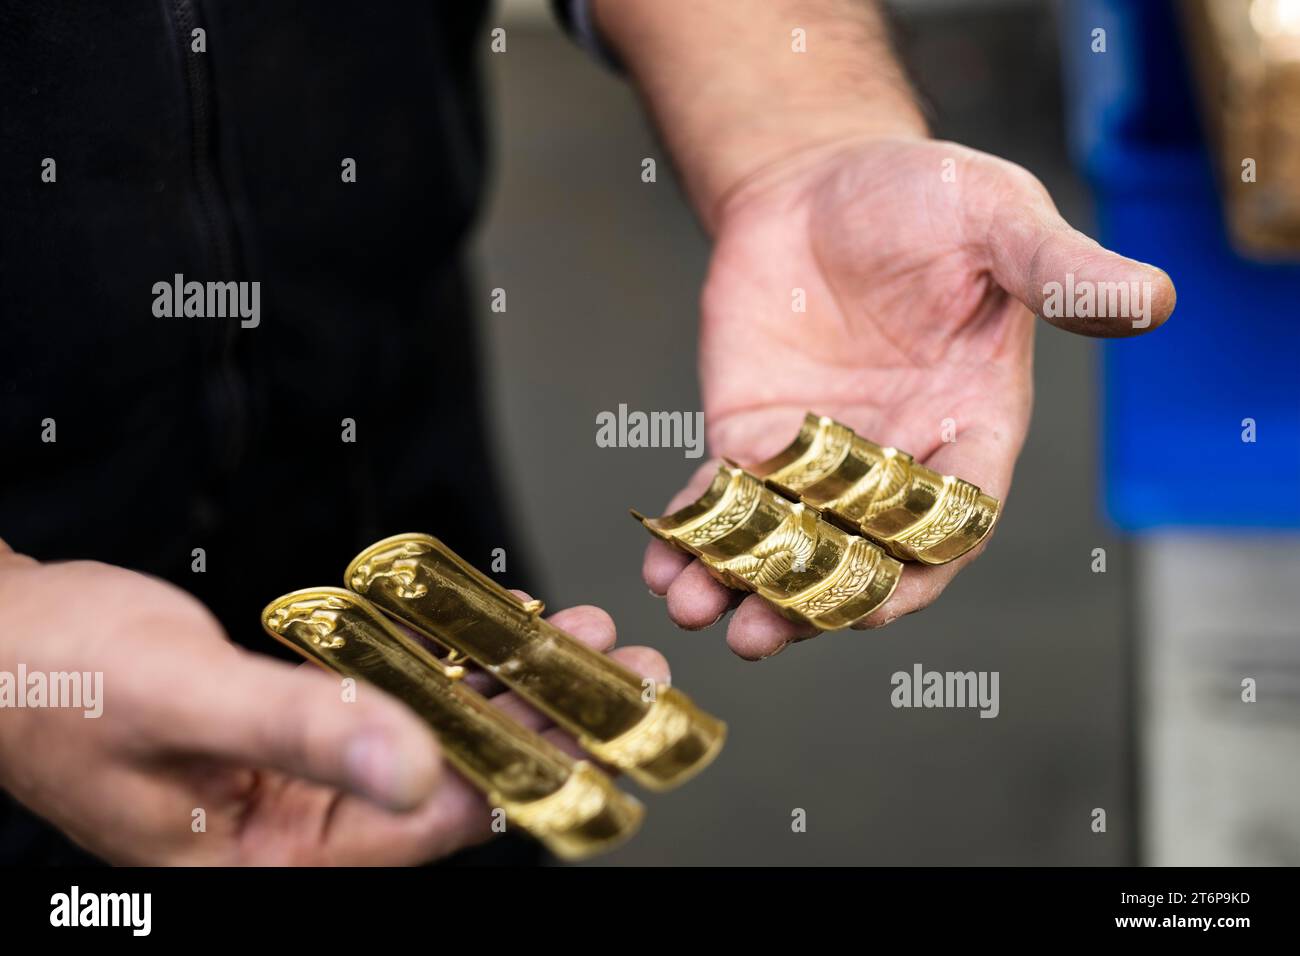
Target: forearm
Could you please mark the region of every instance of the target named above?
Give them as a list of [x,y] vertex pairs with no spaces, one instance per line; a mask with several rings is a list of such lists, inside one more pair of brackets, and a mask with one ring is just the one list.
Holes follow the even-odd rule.
[[[608,43],[617,51],[649,106],[684,177],[686,188],[707,228],[712,229],[719,207],[737,186],[767,166],[800,151],[857,136],[924,136],[925,124],[904,74],[890,51],[885,26],[874,0],[593,0],[596,25]],[[805,52],[796,52],[795,29],[802,30]]]

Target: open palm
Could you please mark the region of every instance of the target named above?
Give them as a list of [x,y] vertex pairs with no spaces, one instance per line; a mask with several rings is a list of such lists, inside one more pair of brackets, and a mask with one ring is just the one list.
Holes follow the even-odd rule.
[[[1049,282],[1149,282],[1150,324],[1132,315],[1050,319],[1055,325],[1088,336],[1127,336],[1157,328],[1173,310],[1174,288],[1164,272],[1107,251],[1062,221],[1041,183],[1015,164],[950,143],[913,139],[848,142],[811,150],[769,166],[732,193],[717,216],[716,243],[702,301],[701,380],[710,447],[715,454],[753,465],[790,443],[806,411],[833,417],[880,444],[899,447],[940,472],[957,474],[1004,500],[1028,425],[1032,399],[1032,338]],[[667,595],[670,615],[681,627],[709,626],[741,598],[710,577],[702,566],[655,540],[648,549],[643,572],[652,591]],[[743,658],[762,658],[812,633],[780,617],[761,597],[744,597],[728,628],[728,643]],[[864,623],[876,627],[929,604],[981,548],[946,566],[910,566],[893,596]],[[709,479],[710,465],[669,504],[669,511],[697,497]]]

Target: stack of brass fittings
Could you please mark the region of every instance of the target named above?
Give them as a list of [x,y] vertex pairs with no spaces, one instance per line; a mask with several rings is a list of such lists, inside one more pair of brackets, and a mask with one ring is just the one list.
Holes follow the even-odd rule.
[[450,763],[506,815],[507,825],[517,825],[564,859],[578,859],[609,848],[634,833],[644,812],[640,803],[620,790],[594,763],[574,760],[533,731],[514,723],[461,679],[472,662],[573,734],[586,752],[652,790],[672,789],[706,766],[722,748],[726,727],[679,691],[647,681],[544,621],[540,601],[523,601],[465,562],[435,537],[407,533],[377,542],[358,555],[345,570],[346,587],[297,590],[270,603],[261,615],[266,631],[301,655],[345,677],[364,680],[401,699],[433,728]]
[[1232,238],[1241,252],[1267,258],[1300,256],[1300,4],[1294,0],[1183,0],[1182,7],[1190,38],[1191,57],[1199,83],[1203,119],[1214,143]]
[[659,519],[632,514],[655,536],[698,558],[715,578],[730,587],[758,593],[790,620],[828,631],[851,626],[863,620],[888,599],[899,582],[905,560],[940,565],[967,553],[989,534],[998,516],[999,502],[964,480],[932,471],[898,449],[880,447],[833,420],[808,413],[795,442],[773,458],[748,470],[726,461],[699,500]]

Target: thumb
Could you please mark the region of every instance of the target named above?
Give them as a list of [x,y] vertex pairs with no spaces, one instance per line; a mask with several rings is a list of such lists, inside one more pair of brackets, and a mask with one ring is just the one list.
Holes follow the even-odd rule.
[[370,685],[360,684],[355,700],[345,700],[337,677],[239,651],[215,656],[201,668],[186,668],[187,679],[169,689],[162,718],[154,723],[162,744],[185,752],[209,754],[255,767],[268,767],[353,793],[393,810],[409,810],[423,803],[435,790],[441,775],[438,743],[427,726],[402,704]]
[[987,255],[992,274],[1002,288],[1053,325],[1076,334],[1098,337],[1123,337],[1139,335],[1159,327],[1172,314],[1177,296],[1171,279],[1162,269],[1110,252],[1088,236],[1072,228],[1059,214],[1043,187],[1027,173],[1025,181],[1016,183],[1015,196],[1000,205],[987,234]]

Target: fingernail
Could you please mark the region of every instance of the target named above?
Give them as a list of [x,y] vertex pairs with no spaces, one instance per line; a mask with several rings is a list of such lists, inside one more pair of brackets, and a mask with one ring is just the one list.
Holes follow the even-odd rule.
[[345,764],[348,776],[354,786],[373,799],[386,803],[396,803],[404,796],[398,792],[398,763],[394,749],[386,735],[381,732],[371,731],[361,734],[349,742],[345,756]]

